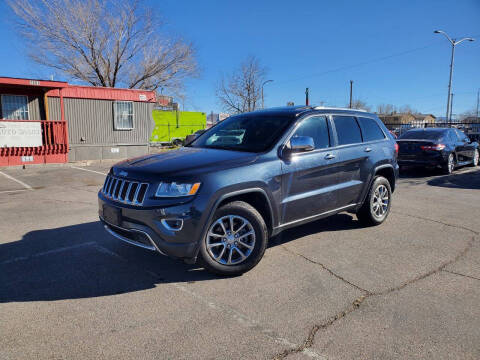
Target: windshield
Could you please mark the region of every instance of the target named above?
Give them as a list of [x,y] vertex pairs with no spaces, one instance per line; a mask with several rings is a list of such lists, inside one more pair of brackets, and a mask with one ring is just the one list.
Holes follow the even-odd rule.
[[252,152],[263,152],[269,149],[279,138],[295,119],[292,115],[288,117],[279,115],[277,116],[257,114],[248,114],[229,117],[214,127],[207,131],[187,146],[193,147],[223,149],[230,150]]
[[418,131],[420,130],[410,130],[405,133],[398,138],[401,139],[411,139],[440,140],[442,139],[444,135],[444,131],[424,130]]

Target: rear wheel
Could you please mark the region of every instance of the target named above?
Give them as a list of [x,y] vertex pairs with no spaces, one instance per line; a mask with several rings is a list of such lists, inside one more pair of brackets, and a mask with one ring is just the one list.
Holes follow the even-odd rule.
[[450,153],[448,157],[447,162],[445,165],[443,169],[446,175],[447,174],[452,174],[455,168],[455,157],[453,153]]
[[385,177],[377,176],[374,180],[367,196],[362,206],[357,213],[357,217],[360,222],[367,226],[378,225],[384,222],[389,213],[391,205],[391,187],[389,182]]
[[222,275],[239,275],[253,268],[262,258],[265,251],[268,239],[268,234],[266,225],[262,217],[256,209],[247,203],[240,201],[237,201],[227,204],[218,209],[215,213],[212,221],[209,226],[207,233],[201,244],[200,253],[205,268],[211,272]]
[[479,162],[479,150],[477,149],[475,149],[474,155],[471,166],[475,167],[478,166]]

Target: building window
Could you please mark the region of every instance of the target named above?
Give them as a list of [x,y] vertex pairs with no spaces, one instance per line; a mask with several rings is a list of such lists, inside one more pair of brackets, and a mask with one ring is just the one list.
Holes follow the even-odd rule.
[[114,130],[132,130],[134,127],[134,117],[133,102],[125,101],[115,101],[114,104]]
[[1,103],[2,115],[3,119],[20,120],[29,120],[28,105],[28,97],[23,95],[1,95]]

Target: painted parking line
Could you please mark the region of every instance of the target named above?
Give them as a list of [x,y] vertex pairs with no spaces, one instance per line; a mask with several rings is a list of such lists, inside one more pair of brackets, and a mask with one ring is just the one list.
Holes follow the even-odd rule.
[[20,189],[18,190],[8,190],[0,191],[0,194],[8,193],[12,193],[23,192],[28,191],[28,189]]
[[105,176],[108,174],[106,173],[105,173],[89,169],[81,168],[82,167],[77,167],[72,165],[71,168],[72,168],[76,169],[90,172],[98,174]]
[[28,190],[33,190],[33,188],[29,185],[5,173],[0,171],[0,174],[11,180],[16,182],[24,187]]
[[24,261],[29,259],[43,256],[47,255],[56,254],[65,251],[67,251],[82,247],[88,246],[92,246],[96,244],[95,242],[85,242],[87,243],[83,243],[75,245],[54,249],[42,252],[27,256],[24,256],[18,257],[1,262],[0,265],[4,265],[14,263],[20,261]]

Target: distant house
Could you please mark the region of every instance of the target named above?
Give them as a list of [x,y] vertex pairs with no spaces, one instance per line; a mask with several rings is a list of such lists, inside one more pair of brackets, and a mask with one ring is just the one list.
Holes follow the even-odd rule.
[[436,121],[436,117],[431,114],[422,114],[400,113],[394,113],[392,114],[378,114],[378,116],[382,121],[388,128],[392,129],[400,127],[426,127],[430,124],[434,124]]

